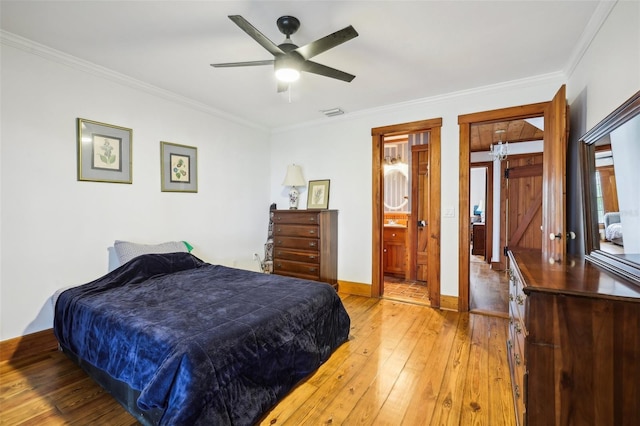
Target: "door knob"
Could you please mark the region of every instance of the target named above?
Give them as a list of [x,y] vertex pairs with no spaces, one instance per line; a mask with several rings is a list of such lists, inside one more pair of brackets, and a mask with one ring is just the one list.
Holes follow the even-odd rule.
[[427,222],[423,220],[418,220],[418,227],[425,227],[427,224]]

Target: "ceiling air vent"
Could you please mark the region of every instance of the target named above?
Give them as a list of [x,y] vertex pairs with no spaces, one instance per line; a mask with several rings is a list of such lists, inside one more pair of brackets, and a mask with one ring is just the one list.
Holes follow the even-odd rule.
[[342,109],[338,108],[331,108],[333,109],[321,110],[321,111],[325,116],[330,117],[336,116],[344,114],[344,112]]

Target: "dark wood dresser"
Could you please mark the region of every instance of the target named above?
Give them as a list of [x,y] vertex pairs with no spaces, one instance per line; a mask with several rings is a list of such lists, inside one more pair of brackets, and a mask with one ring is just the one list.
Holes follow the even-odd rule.
[[485,255],[485,250],[486,230],[485,223],[472,223],[472,255]]
[[337,228],[338,210],[275,210],[273,216],[273,239],[274,243],[273,256],[273,273],[324,282],[331,284],[337,289]]
[[640,287],[598,268],[579,257],[569,258],[563,264],[551,264],[543,259],[540,251],[523,251],[509,252],[510,268],[510,329],[507,343],[517,421],[520,426],[555,425],[636,425],[640,419]]

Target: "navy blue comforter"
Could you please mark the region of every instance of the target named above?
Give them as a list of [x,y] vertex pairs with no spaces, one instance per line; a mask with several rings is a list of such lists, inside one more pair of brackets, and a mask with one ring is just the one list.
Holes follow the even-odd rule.
[[141,392],[137,404],[142,411],[156,407],[165,410],[160,423],[170,425],[249,425],[255,422],[296,384],[316,369],[348,338],[350,320],[336,292],[327,284],[241,270],[208,264],[187,253],[142,255],[99,279],[64,292],[59,297],[55,308],[54,332],[62,348]]

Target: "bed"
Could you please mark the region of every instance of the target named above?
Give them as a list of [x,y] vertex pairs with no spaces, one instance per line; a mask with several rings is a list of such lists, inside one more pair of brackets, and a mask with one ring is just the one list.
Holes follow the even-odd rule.
[[604,215],[605,237],[606,240],[618,245],[623,246],[623,239],[622,226],[619,212],[609,212]]
[[144,425],[253,425],[290,390],[327,360],[333,351],[349,338],[350,319],[334,289],[328,284],[207,264],[189,253],[142,254],[95,281],[63,291],[55,304],[54,331],[62,350],[104,387]]

